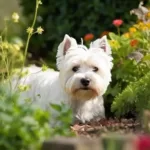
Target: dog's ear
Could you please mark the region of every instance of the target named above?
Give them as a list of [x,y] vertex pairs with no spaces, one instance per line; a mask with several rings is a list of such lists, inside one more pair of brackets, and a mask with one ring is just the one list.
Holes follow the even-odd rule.
[[71,47],[77,47],[77,43],[75,39],[66,34],[64,37],[63,41],[61,42],[58,48],[58,51],[61,51],[64,56],[70,48]]
[[75,39],[66,34],[64,37],[63,41],[62,41],[58,47],[57,56],[56,55],[57,59],[57,68],[60,69],[61,67],[62,62],[64,58],[64,57],[69,50],[72,50],[70,49],[71,47],[74,48],[72,47],[76,48],[77,47],[77,43]]
[[111,55],[112,51],[111,53],[111,48],[107,40],[107,38],[108,37],[104,36],[101,38],[96,40],[90,44],[90,48],[100,48],[101,49],[109,55]]

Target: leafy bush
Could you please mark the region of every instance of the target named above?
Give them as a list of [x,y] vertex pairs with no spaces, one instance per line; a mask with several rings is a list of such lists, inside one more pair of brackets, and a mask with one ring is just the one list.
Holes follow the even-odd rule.
[[[134,8],[138,5],[139,1],[132,1],[128,0],[124,1],[116,0],[109,0],[101,1],[97,0],[91,1],[80,1],[70,0],[68,1],[60,0],[56,2],[55,0],[48,0],[43,2],[43,6],[42,4],[37,20],[37,26],[42,25],[45,31],[42,37],[36,35],[32,40],[30,46],[30,52],[32,52],[34,58],[41,57],[47,57],[48,52],[50,57],[49,61],[55,61],[55,53],[57,49],[58,44],[65,34],[68,34],[74,37],[80,41],[80,38],[84,36],[87,33],[93,33],[97,37],[99,37],[103,31],[115,31],[114,25],[113,27],[112,22],[115,18],[123,18],[124,22],[128,23],[134,19],[127,13],[130,9]],[[25,0],[20,0],[20,3],[23,9],[23,13],[28,21],[25,22],[30,23],[33,16],[33,6],[35,5],[35,1]]]
[[7,94],[1,87],[0,90],[0,128],[3,130],[0,130],[0,149],[7,150],[13,150],[20,149],[24,150],[31,149],[39,149],[41,145],[41,144],[45,138],[49,137],[50,133],[50,129],[48,121],[49,119],[49,113],[38,108],[33,105],[23,104],[19,104],[18,99],[18,95],[16,94],[10,95],[12,94]]
[[[149,50],[150,44],[150,22],[149,24],[150,11],[141,5],[143,4],[141,2],[137,10],[142,8],[142,9],[146,10],[142,17],[138,19],[144,19],[139,21],[135,24],[129,28],[128,32],[125,33],[120,36],[113,33],[109,33],[110,39],[110,43],[112,48],[114,60],[114,67],[112,71],[112,82],[107,92],[106,97],[108,99],[109,99],[113,100],[112,107],[112,111],[116,113],[119,116],[124,115],[128,113],[132,113],[134,116],[138,111],[138,115],[140,112],[141,114],[144,109],[150,109],[150,99],[149,88],[150,84],[149,80],[150,80],[149,76],[150,72],[149,73],[150,65],[150,48]],[[139,14],[139,11],[135,12],[134,13],[139,16],[138,12]]]
[[[65,104],[58,105],[54,104],[52,104],[50,105],[52,109],[53,109],[58,113],[54,116],[53,117],[52,121],[53,123],[51,131],[51,137],[58,136],[67,136],[71,137],[69,136],[74,136],[74,133],[70,130],[70,126],[73,119],[72,112],[70,108],[67,108],[69,107]],[[54,124],[54,128],[53,126]]]
[[3,130],[0,130],[0,149],[7,150],[14,150],[19,149],[26,150],[31,149],[36,150],[40,149],[42,143],[45,139],[57,136],[71,136],[75,135],[71,132],[70,127],[70,123],[72,119],[70,109],[66,108],[65,109],[65,105],[52,105],[53,109],[59,113],[54,118],[54,115],[52,120],[56,122],[52,122],[54,126],[50,126],[49,121],[51,121],[50,117],[50,113],[47,111],[42,110],[36,105],[34,105],[29,102],[24,103],[20,103],[18,100],[18,95],[17,93],[12,95],[4,90],[0,87],[0,128]]
[[[128,113],[130,111],[137,111],[137,112],[142,114],[145,109],[150,109],[150,94],[149,90],[150,86],[150,70],[148,73],[138,80],[129,84],[123,91],[123,92],[116,96],[115,101],[114,101],[112,106],[112,110],[117,112],[115,113],[118,115],[122,115]],[[133,109],[134,107],[135,109],[135,110]]]

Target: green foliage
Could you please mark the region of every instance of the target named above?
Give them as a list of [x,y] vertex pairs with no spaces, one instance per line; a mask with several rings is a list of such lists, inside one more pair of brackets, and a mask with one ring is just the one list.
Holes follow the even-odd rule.
[[70,108],[68,108],[66,104],[56,105],[57,104],[52,104],[49,106],[57,112],[57,115],[53,116],[54,117],[53,122],[53,123],[55,126],[56,127],[52,128],[51,135],[54,136],[59,136],[57,135],[65,136],[69,136],[69,137],[74,135],[74,134],[72,131],[71,133],[70,126],[73,119],[72,112]]
[[7,150],[13,150],[20,149],[24,150],[33,149],[40,149],[41,145],[44,140],[48,138],[52,138],[56,136],[69,136],[69,137],[74,135],[70,128],[70,126],[72,119],[72,114],[71,110],[64,105],[65,104],[59,105],[51,104],[51,106],[56,112],[55,111],[55,116],[50,117],[50,113],[49,111],[45,111],[38,107],[37,105],[31,104],[31,101],[26,101],[26,103],[20,103],[18,100],[18,94],[14,94],[12,95],[8,93],[1,88],[0,89],[0,128],[4,130],[0,130],[0,149]]
[[[80,41],[81,37],[88,33],[93,33],[97,37],[99,37],[103,31],[117,31],[112,24],[112,21],[117,18],[123,19],[125,23],[129,23],[130,21],[135,20],[131,16],[129,12],[132,8],[134,8],[138,5],[139,1],[132,1],[128,0],[124,1],[116,0],[108,0],[102,1],[98,0],[90,1],[80,1],[70,0],[68,1],[60,0],[56,2],[55,0],[48,0],[44,1],[42,6],[41,6],[37,20],[37,26],[42,25],[44,32],[42,36],[35,36],[31,41],[30,48],[30,52],[32,52],[34,58],[39,57],[46,57],[49,52],[50,61],[55,61],[55,53],[57,49],[58,44],[63,38],[66,33],[74,37]],[[33,15],[33,6],[35,5],[35,1],[27,0],[20,0],[20,3],[23,9],[23,13],[27,19],[27,23],[31,22]]]
[[13,150],[20,149],[24,150],[33,149],[40,149],[41,144],[45,138],[46,139],[50,134],[50,130],[48,121],[49,117],[49,113],[38,108],[33,105],[24,104],[20,104],[18,101],[18,95],[16,94],[11,95],[6,93],[1,87],[0,90],[0,129],[1,127],[0,134],[0,149],[7,150]]
[[106,99],[110,98],[112,103],[112,107],[111,111],[115,112],[118,116],[125,115],[129,113],[132,113],[133,115],[137,114],[138,115],[142,113],[144,109],[150,109],[150,97],[149,93],[150,79],[149,80],[150,72],[149,73],[150,65],[150,49],[149,51],[150,43],[150,26],[149,21],[145,22],[141,21],[131,27],[130,27],[128,31],[122,35],[117,35],[113,33],[109,34],[111,41],[110,39],[110,44],[112,48],[114,61],[114,67],[112,71],[112,82],[106,94]]
[[[117,115],[122,115],[126,114],[130,111],[138,112],[140,114],[146,109],[150,109],[150,91],[149,93],[150,85],[150,72],[149,72],[137,81],[135,82],[131,82],[123,91],[123,92],[118,95],[115,99],[112,105],[112,111],[115,111]],[[134,108],[136,109],[133,109]]]

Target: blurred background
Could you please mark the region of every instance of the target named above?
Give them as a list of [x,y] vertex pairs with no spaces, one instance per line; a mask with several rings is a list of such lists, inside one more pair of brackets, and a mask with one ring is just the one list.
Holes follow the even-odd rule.
[[[75,37],[80,43],[80,39],[83,38],[86,34],[91,33],[93,34],[95,39],[101,37],[101,36],[110,32],[116,32],[115,26],[113,26],[112,21],[115,19],[122,19],[125,25],[121,27],[121,32],[124,32],[135,20],[134,16],[130,14],[130,9],[137,8],[140,1],[138,0],[133,1],[129,0],[122,1],[118,0],[106,0],[102,1],[98,0],[89,1],[87,0],[83,1],[75,0],[58,0],[60,1],[52,0],[43,0],[42,4],[39,10],[37,20],[36,27],[41,26],[44,30],[42,36],[36,35],[33,36],[30,42],[29,48],[29,52],[28,57],[30,62],[39,65],[44,62],[49,64],[50,66],[55,68],[55,56],[57,49],[58,44],[61,42],[65,34],[70,34],[68,35]],[[14,36],[19,38],[23,41],[25,41],[27,36],[26,29],[30,26],[33,19],[34,10],[35,6],[35,0],[0,0],[0,30],[2,31],[4,27],[4,19],[10,18],[13,12],[17,12],[20,16],[20,20],[17,24],[9,26],[9,38],[14,38]],[[143,4],[147,4],[149,1],[145,0]]]

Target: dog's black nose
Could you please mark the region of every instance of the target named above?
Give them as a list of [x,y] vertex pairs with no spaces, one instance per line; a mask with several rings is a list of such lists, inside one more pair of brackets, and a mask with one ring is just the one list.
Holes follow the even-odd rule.
[[82,77],[81,82],[83,86],[88,86],[90,82],[90,79],[84,78],[83,79]]

